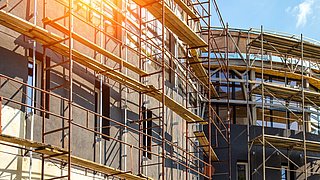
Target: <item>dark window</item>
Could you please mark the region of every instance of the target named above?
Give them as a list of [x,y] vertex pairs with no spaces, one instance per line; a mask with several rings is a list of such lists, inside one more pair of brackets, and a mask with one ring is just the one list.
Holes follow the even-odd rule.
[[237,180],[247,180],[247,175],[248,177],[247,170],[247,163],[239,163],[238,161],[237,166]]
[[[106,140],[110,140],[110,138],[109,137],[105,137],[108,136],[110,136],[110,122],[108,118],[110,117],[110,87],[104,84],[102,84],[102,116],[103,116],[101,125],[99,124],[100,120],[99,116],[96,115],[95,118],[95,130],[98,131],[100,126],[102,129],[102,134],[105,135],[107,135],[105,136],[102,136],[102,138]],[[95,112],[98,113],[99,113],[100,107],[99,108],[100,102],[99,104],[100,98],[100,92],[99,94],[100,87],[100,83],[101,82],[97,81],[95,83]]]
[[175,39],[173,35],[173,34],[168,31],[165,32],[169,35],[167,36],[166,37],[166,48],[169,50],[170,54],[169,56],[166,56],[166,64],[167,62],[169,67],[170,68],[166,69],[166,79],[171,83],[174,85],[175,81],[175,71],[176,67],[174,61],[174,60],[177,56],[176,51],[176,44],[177,44]]
[[[51,83],[50,76],[50,69],[44,71],[46,71],[45,87],[44,87],[46,91],[50,91],[50,81]],[[50,103],[50,95],[47,93],[45,93],[45,105],[44,107],[47,112],[51,109],[49,109]],[[46,66],[49,67],[50,67],[50,59],[48,58],[46,58]],[[46,113],[45,117],[48,118],[49,118],[49,113]],[[42,73],[44,70],[45,69],[42,69]],[[43,104],[42,100],[41,103],[42,104]]]
[[[146,110],[144,107],[143,109],[143,114],[142,112],[143,120],[143,134],[144,132],[143,139],[143,146],[145,150],[149,151],[149,152],[144,151],[143,153],[144,157],[149,157],[147,158],[151,159],[151,153],[148,153],[151,152],[152,132],[152,111],[150,110]],[[145,135],[146,134],[148,135]]]

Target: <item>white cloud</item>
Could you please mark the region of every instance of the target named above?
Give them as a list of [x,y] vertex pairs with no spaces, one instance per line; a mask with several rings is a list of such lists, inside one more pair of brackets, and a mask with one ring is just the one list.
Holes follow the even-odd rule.
[[285,11],[287,13],[291,13],[292,9],[292,7],[290,6],[286,8]]
[[312,5],[314,4],[314,0],[304,0],[304,1],[294,8],[295,9],[297,8],[298,10],[296,26],[297,28],[300,27],[304,27],[306,24],[308,20],[309,15],[313,14],[312,13]]

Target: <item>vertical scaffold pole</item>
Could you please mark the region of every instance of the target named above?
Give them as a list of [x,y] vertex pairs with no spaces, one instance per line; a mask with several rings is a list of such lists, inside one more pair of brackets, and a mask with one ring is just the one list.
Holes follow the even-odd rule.
[[69,97],[68,106],[69,111],[68,126],[68,168],[68,180],[71,180],[71,148],[72,128],[72,121],[73,119],[72,115],[72,111],[73,91],[73,59],[72,55],[73,45],[73,37],[72,39],[73,31],[73,0],[69,0]]
[[212,115],[211,102],[210,100],[212,95],[211,94],[211,70],[210,59],[211,51],[210,40],[209,36],[211,35],[211,27],[210,23],[211,19],[211,1],[209,0],[208,3],[208,20],[207,24],[208,28],[207,27],[208,33],[208,47],[207,45],[208,50],[208,54],[207,58],[208,62],[208,100],[208,121],[209,119],[208,126],[209,145],[208,150],[209,148],[209,156],[208,160],[209,164],[209,180],[211,180],[213,175],[212,169],[212,157],[213,155],[211,151],[212,141],[212,123],[213,119]]
[[[142,130],[142,124],[141,120],[143,119],[142,116],[142,94],[143,93],[139,92],[139,129],[139,144],[138,157],[139,155],[138,162],[138,173],[141,174],[142,174],[142,167],[143,159],[142,161],[143,155],[143,154],[141,150],[142,138],[143,140],[141,132]],[[139,39],[138,37],[139,44],[138,48],[139,56],[139,68],[142,69],[143,69],[142,55],[142,8],[141,6],[137,6],[139,7],[139,16],[138,14],[139,20]],[[139,76],[139,81],[142,82],[143,82],[143,78],[140,74]]]
[[[34,124],[35,112],[35,108],[36,90],[35,91],[36,83],[36,52],[37,44],[35,40],[33,40],[33,46],[32,50],[33,54],[32,55],[32,64],[33,62],[32,69],[32,93],[31,98],[32,96],[31,103],[31,116],[30,133],[30,140],[33,141],[34,132]],[[33,179],[32,178],[32,170],[33,160],[32,148],[30,148],[29,157],[29,180]],[[33,23],[36,27],[37,23],[37,0],[34,0],[34,21]]]
[[164,85],[165,79],[165,38],[165,0],[162,0],[162,22],[162,43],[161,47],[162,55],[162,59],[161,63],[162,71],[161,75],[162,80],[161,84],[162,88],[162,101],[161,116],[162,122],[161,120],[162,126],[161,124],[162,132],[161,130],[162,142],[162,172],[161,177],[162,175],[162,180],[165,180],[165,139],[165,114],[164,110],[165,110],[164,106],[165,102],[165,83]]
[[303,36],[301,33],[301,82],[302,86],[301,90],[302,96],[302,115],[303,133],[303,150],[304,156],[303,154],[304,160],[304,179],[307,180],[308,178],[307,157],[306,142],[306,136],[307,126],[305,118],[305,102],[304,85],[305,85],[304,78],[304,66],[303,62],[304,58],[304,47],[303,40]]
[[[42,118],[42,131],[41,129],[42,134],[42,138],[41,139],[42,143],[45,143],[45,126],[46,108],[47,110],[46,103],[46,95],[45,91],[42,91],[42,111],[43,109]],[[47,73],[46,66],[47,68],[46,57],[46,48],[47,47],[43,46],[43,50],[42,65],[42,89],[46,89],[46,83]],[[45,158],[43,154],[41,160],[41,180],[43,180],[45,176],[45,166],[44,162]],[[46,16],[46,12],[47,0],[43,0],[43,18],[47,17]],[[44,29],[46,28],[46,24],[44,24]]]
[[261,39],[261,73],[261,79],[262,95],[261,100],[262,98],[262,144],[263,146],[262,151],[263,165],[263,180],[267,179],[266,178],[266,163],[265,154],[266,156],[265,147],[265,124],[264,113],[265,109],[264,90],[264,66],[263,53],[264,49],[263,45],[263,26],[261,26],[261,35],[260,33]]
[[[0,95],[0,134],[2,134],[2,98]],[[1,82],[1,81],[0,80],[0,82]]]

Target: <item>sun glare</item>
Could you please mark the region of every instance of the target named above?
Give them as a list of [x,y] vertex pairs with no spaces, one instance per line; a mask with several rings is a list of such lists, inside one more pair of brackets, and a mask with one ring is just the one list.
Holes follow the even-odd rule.
[[90,4],[91,2],[91,0],[81,0],[84,2],[82,3]]

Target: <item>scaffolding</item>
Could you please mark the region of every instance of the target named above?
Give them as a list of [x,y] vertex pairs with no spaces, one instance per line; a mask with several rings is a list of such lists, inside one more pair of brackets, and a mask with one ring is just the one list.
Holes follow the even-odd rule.
[[[264,31],[262,26],[260,30],[252,29],[248,30],[240,29],[231,29],[228,33],[224,33],[229,28],[216,28],[212,27],[212,33],[216,41],[212,58],[217,61],[208,66],[216,72],[221,71],[221,74],[225,73],[221,66],[220,62],[226,59],[225,56],[231,56],[228,58],[228,74],[233,74],[231,78],[227,74],[222,77],[213,78],[212,82],[231,84],[234,88],[236,83],[242,88],[243,99],[230,98],[226,99],[212,99],[211,102],[216,103],[231,103],[238,105],[245,106],[247,110],[246,121],[243,125],[247,126],[248,153],[247,158],[248,161],[249,179],[267,179],[266,175],[272,170],[283,171],[282,167],[273,167],[271,158],[276,154],[287,161],[287,166],[285,170],[287,173],[294,172],[302,179],[307,179],[312,175],[319,174],[312,168],[312,161],[320,158],[314,154],[318,152],[319,144],[318,140],[312,138],[310,134],[314,127],[311,117],[312,109],[318,111],[319,105],[318,98],[319,80],[316,74],[318,71],[317,52],[319,49],[319,43],[306,39],[304,40],[302,34],[300,37],[279,33]],[[284,123],[283,132],[269,127],[279,126]],[[301,161],[293,158],[292,154],[296,152],[300,153]],[[272,110],[284,112],[284,115],[280,113],[272,112]],[[232,43],[226,44],[228,38]],[[229,87],[226,92],[229,96]]]
[[[210,55],[213,50],[213,46],[210,35],[207,43],[202,36],[211,34],[210,24],[211,20],[211,0],[184,1],[180,0],[168,1],[144,1],[134,0],[119,2],[104,0],[90,1],[84,0],[68,1],[62,0],[48,1],[44,0],[41,5],[42,9],[42,27],[37,24],[37,17],[34,24],[8,11],[9,3],[0,11],[0,21],[1,25],[25,36],[39,44],[42,49],[42,88],[36,87],[1,74],[0,78],[8,82],[16,83],[32,89],[33,92],[41,94],[41,105],[30,105],[5,97],[1,97],[1,102],[17,104],[38,111],[42,114],[41,143],[34,141],[1,134],[0,139],[8,145],[41,154],[42,164],[41,179],[46,179],[45,161],[52,158],[54,162],[60,163],[61,168],[67,167],[67,172],[51,179],[66,178],[70,180],[72,165],[91,171],[94,175],[98,173],[123,179],[149,179],[148,168],[157,169],[158,178],[165,179],[166,175],[166,160],[173,162],[184,168],[186,180],[192,173],[211,180],[213,175],[213,162],[220,162],[214,150],[218,145],[217,141],[212,149],[214,142],[213,137],[219,134],[229,143],[229,129],[226,125],[230,120],[225,121],[220,118],[210,103],[210,98],[220,98],[211,80],[211,64]],[[82,129],[98,136],[97,143],[101,152],[101,138],[107,138],[123,146],[125,166],[118,169],[103,164],[99,154],[99,162],[93,162],[73,155],[72,138],[73,128]],[[73,87],[78,83],[73,76],[77,76],[74,66],[79,66],[87,73],[93,74],[99,82],[99,108],[96,112],[76,104]],[[125,112],[124,124],[106,116],[102,112],[102,106],[103,82],[113,86],[118,83],[125,98],[121,105]],[[183,121],[184,133],[181,137],[183,144],[178,145],[166,137],[168,126],[168,110],[172,111],[176,118],[180,117]],[[134,93],[139,93],[138,117],[136,121],[129,122],[126,117],[128,109],[127,97]],[[184,88],[185,98],[180,100],[167,94],[166,80],[172,78]],[[102,133],[104,121],[109,121],[111,126],[123,128],[124,140]],[[50,71],[56,68],[63,69],[65,81],[52,87],[47,82],[50,77]],[[51,111],[51,105],[47,102],[52,98],[58,99],[65,104],[66,113],[62,115]],[[59,133],[66,134],[67,140],[63,139],[61,147],[51,145],[50,136]],[[176,40],[175,44],[182,44],[182,53],[175,52],[169,49],[167,42],[171,35]],[[128,131],[137,133],[139,144],[131,144],[126,141]],[[52,128],[47,126],[48,118],[60,119],[61,127]],[[76,112],[82,112],[86,115],[84,123],[78,123],[72,115]],[[98,127],[90,128],[89,116],[93,116],[99,119]],[[59,62],[54,62],[46,57],[50,52],[63,59]],[[93,38],[81,31],[84,26],[90,28],[90,32],[94,32]],[[105,23],[110,23],[114,34],[121,33],[117,35],[112,35],[107,32]],[[67,91],[67,98],[53,93],[62,89]],[[111,49],[106,45],[110,41],[115,42],[117,51]],[[62,7],[55,13],[51,12],[50,5]],[[111,8],[115,14],[115,18],[108,17],[107,12]],[[129,51],[137,64],[129,63]],[[155,158],[148,160],[148,154],[152,154]],[[138,161],[135,165],[134,156],[138,155]],[[137,124],[139,128],[135,129],[130,124]],[[208,71],[204,68],[203,64],[208,64]],[[183,18],[177,16],[178,11]],[[88,51],[82,53],[81,48]],[[33,14],[37,14],[36,7]],[[36,50],[32,53],[36,57]],[[201,54],[207,51],[207,55]],[[184,53],[184,57],[178,56]]]

